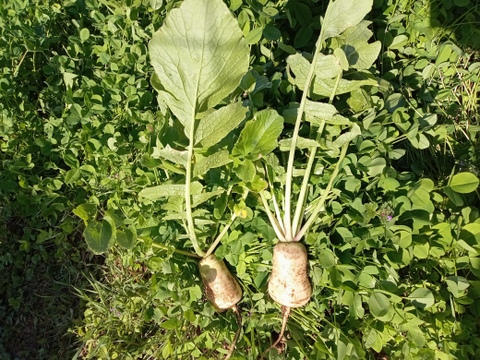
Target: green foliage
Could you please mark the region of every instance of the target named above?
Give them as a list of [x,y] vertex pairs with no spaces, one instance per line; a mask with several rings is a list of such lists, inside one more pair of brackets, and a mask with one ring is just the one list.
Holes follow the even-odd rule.
[[[478,7],[474,1],[399,0],[377,1],[282,1],[65,1],[57,3],[34,1],[0,1],[0,318],[0,357],[5,359],[224,358],[238,325],[232,312],[217,314],[203,296],[196,260],[191,257],[196,235],[200,251],[220,239],[216,252],[239,279],[245,294],[239,305],[244,327],[232,358],[257,358],[273,341],[282,324],[279,309],[266,294],[273,246],[283,234],[281,223],[285,202],[290,200],[297,230],[310,221],[302,240],[309,250],[309,274],[313,287],[313,298],[305,307],[292,311],[282,346],[269,352],[267,358],[355,359],[394,358],[472,359],[480,356],[478,333],[480,270],[478,76]],[[293,146],[292,174],[288,174],[288,155]],[[288,181],[291,185],[291,197],[283,194]],[[299,112],[301,116],[297,136],[295,126]]]

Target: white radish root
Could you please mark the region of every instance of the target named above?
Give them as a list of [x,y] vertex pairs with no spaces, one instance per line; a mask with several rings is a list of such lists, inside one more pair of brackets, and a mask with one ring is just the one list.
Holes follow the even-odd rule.
[[286,324],[290,314],[290,307],[288,307],[282,306],[282,311],[283,315],[282,322],[282,327],[279,335],[276,341],[268,348],[264,352],[260,358],[262,360],[263,360],[265,356],[271,349],[276,347],[278,343],[282,340],[284,332],[286,328]]
[[236,315],[238,327],[225,359],[228,360],[233,353],[242,328],[242,321],[240,313],[236,305],[242,299],[242,290],[238,282],[228,269],[223,261],[216,258],[215,255],[209,255],[201,260],[199,264],[200,273],[205,289],[207,299],[210,301],[217,311],[221,312],[230,309],[232,309]]
[[242,290],[238,282],[228,269],[223,261],[216,258],[215,255],[210,255],[201,260],[199,264],[200,274],[206,290],[206,298],[210,301],[217,311],[221,312],[232,308],[241,300],[242,294]]
[[301,243],[295,242],[279,242],[274,248],[273,256],[272,273],[268,285],[268,290],[271,297],[274,301],[286,307],[300,307],[306,304],[310,299],[312,292],[312,288],[308,276],[308,263],[307,252],[305,248]]

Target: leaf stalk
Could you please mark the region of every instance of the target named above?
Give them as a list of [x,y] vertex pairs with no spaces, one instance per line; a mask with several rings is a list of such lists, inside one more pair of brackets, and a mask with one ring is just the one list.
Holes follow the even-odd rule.
[[285,235],[287,239],[293,239],[291,212],[291,205],[292,189],[293,175],[295,151],[298,139],[299,131],[306,103],[308,92],[309,94],[310,87],[314,77],[315,69],[315,65],[323,45],[323,27],[322,27],[316,46],[309,72],[305,81],[304,89],[299,107],[297,111],[297,115],[292,138],[287,166],[285,193],[285,209],[284,217]]
[[188,233],[193,246],[196,253],[201,257],[205,257],[205,253],[203,251],[200,247],[196,236],[195,229],[194,221],[192,211],[191,187],[192,171],[193,149],[194,145],[195,121],[194,115],[193,117],[189,131],[189,145],[187,151],[186,177],[185,192],[186,211],[187,227]]
[[321,196],[319,201],[314,209],[313,209],[312,213],[304,225],[299,232],[295,235],[295,241],[299,241],[306,233],[319,213],[323,208],[326,200],[331,190],[340,170],[341,164],[346,155],[349,144],[349,141],[342,147],[340,156],[338,160],[335,168],[331,176],[328,184],[325,190]]

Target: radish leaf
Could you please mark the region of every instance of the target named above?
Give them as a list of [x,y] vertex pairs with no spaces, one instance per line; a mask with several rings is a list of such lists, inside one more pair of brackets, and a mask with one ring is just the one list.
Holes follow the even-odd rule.
[[[249,51],[237,22],[224,3],[220,0],[185,0],[178,9],[171,10],[163,25],[153,36],[149,46],[151,62],[164,90],[159,92],[161,97],[185,128],[185,132],[188,137],[196,115],[214,107],[237,87],[242,77],[248,69],[249,59]],[[229,119],[225,118],[223,123],[227,123]]]
[[201,119],[198,124],[195,136],[195,144],[200,144],[206,148],[216,144],[225,137],[228,133],[234,129],[244,120],[247,110],[240,102],[231,104],[230,104],[215,111]]
[[265,110],[258,112],[255,116],[255,118],[247,123],[242,131],[238,140],[232,152],[234,156],[240,156],[250,160],[256,160],[261,156],[265,156],[276,148],[277,144],[277,140],[283,128],[283,117],[278,114],[275,110]]
[[332,37],[336,37],[348,28],[357,25],[370,11],[373,4],[373,0],[336,0],[329,3],[322,25],[322,33],[320,42]]

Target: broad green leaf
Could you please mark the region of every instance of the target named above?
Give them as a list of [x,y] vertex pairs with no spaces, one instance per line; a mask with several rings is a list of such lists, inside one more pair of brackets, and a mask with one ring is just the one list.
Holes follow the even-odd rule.
[[277,147],[277,139],[281,133],[283,128],[283,118],[274,110],[263,110],[255,114],[255,118],[247,123],[242,131],[238,140],[233,149],[232,154],[235,156],[241,156],[250,160],[256,160],[261,156],[265,156]]
[[116,240],[118,244],[124,248],[129,249],[133,248],[134,245],[137,238],[136,230],[132,227],[133,228],[128,228],[124,230],[117,230],[116,233]]
[[227,197],[226,193],[223,193],[215,199],[214,206],[213,214],[216,219],[221,219],[226,209],[227,203]]
[[67,184],[73,184],[80,179],[81,175],[81,172],[77,167],[66,172],[64,178],[64,182]]
[[474,174],[466,172],[462,172],[454,175],[451,180],[449,184],[449,188],[454,191],[458,193],[470,193],[474,191],[478,188],[479,184],[479,180]]
[[334,55],[336,58],[340,66],[343,71],[347,71],[349,68],[349,63],[345,53],[341,48],[336,48],[334,51]]
[[[163,184],[157,186],[146,188],[140,191],[139,196],[147,199],[151,201],[160,200],[158,199],[174,196],[185,196],[185,184]],[[202,185],[198,182],[191,182],[191,194],[193,195],[200,194],[202,190]]]
[[418,244],[413,247],[413,255],[419,259],[424,259],[428,258],[430,249],[430,246],[428,242],[423,244]]
[[336,77],[343,72],[340,63],[337,58],[333,55],[326,55],[320,54],[315,65],[315,74],[316,78],[323,79],[331,79]]
[[[319,62],[331,63],[323,72],[317,63],[313,85],[312,93],[319,95],[329,97],[336,85],[336,77],[341,71],[340,62],[332,55],[321,57],[320,58]],[[296,78],[291,80],[300,90],[304,90],[305,82],[311,65],[309,61],[299,53],[288,57],[286,62]],[[363,80],[350,80],[340,79],[340,81],[337,85],[335,94],[341,94],[349,92],[359,88],[364,85],[377,85],[376,81],[371,79]],[[335,63],[337,67],[333,67],[333,63]],[[327,76],[329,75],[334,75],[331,77]]]
[[212,108],[233,91],[238,85],[242,76],[247,72],[249,64],[249,49],[236,20],[222,0],[185,0],[179,8],[173,9],[169,12],[162,27],[154,34],[149,44],[151,63],[165,91],[158,94],[185,127],[185,134],[189,135],[197,114]]
[[386,191],[393,191],[397,190],[400,185],[400,183],[396,179],[389,177],[384,177],[380,179],[378,183],[378,186]]
[[388,313],[390,306],[390,302],[388,298],[383,294],[378,292],[373,292],[368,301],[368,303],[370,311],[374,317],[380,317],[384,316]]
[[207,148],[218,143],[220,141],[240,124],[245,118],[246,113],[248,109],[239,102],[230,104],[215,111],[201,119],[198,124],[195,136],[195,144]]
[[88,28],[82,28],[79,33],[81,42],[83,43],[88,40],[90,36],[90,32]]
[[202,175],[206,173],[209,169],[214,168],[220,167],[227,164],[231,161],[229,154],[227,150],[221,150],[204,158],[199,161],[199,162],[194,164],[193,176],[194,178]]
[[459,276],[449,276],[451,277],[447,277],[445,281],[447,285],[447,288],[452,295],[457,298],[461,297],[465,295],[465,292],[470,285],[470,284],[466,278]]
[[268,187],[268,182],[261,176],[257,174],[256,174],[253,179],[249,182],[247,183],[247,187],[252,191],[258,193],[259,193],[264,190]]
[[418,348],[422,348],[425,345],[426,341],[425,337],[423,333],[418,326],[414,325],[412,325],[408,327],[408,338],[411,339]]
[[330,249],[322,249],[319,254],[318,257],[319,264],[324,268],[329,269],[335,266],[335,257],[333,253]]
[[444,190],[444,192],[452,203],[456,206],[460,207],[464,205],[464,200],[462,196],[458,193],[454,191],[450,188],[449,187],[445,187]]
[[89,203],[85,203],[76,207],[72,212],[86,222],[90,220],[91,220],[95,219],[97,212],[97,205],[95,204]]
[[476,223],[470,223],[465,225],[462,229],[460,233],[460,239],[464,240],[465,242],[471,246],[473,246],[480,245],[480,223],[474,222]]
[[152,8],[154,11],[159,9],[161,8],[163,4],[163,0],[150,0],[150,4]]
[[[352,91],[350,97],[347,99],[347,103],[352,110],[356,113],[359,113],[366,110],[370,109],[372,105],[371,98],[367,92],[365,90],[361,89],[357,89],[357,90]],[[364,119],[364,124],[366,120],[367,119]]]
[[204,193],[196,194],[195,193],[192,197],[192,208],[194,208],[199,205],[210,199],[210,198],[219,196],[226,190],[222,189],[218,189],[213,191]]
[[153,152],[150,156],[155,159],[162,158],[169,161],[173,162],[175,164],[181,165],[185,167],[187,163],[187,151],[183,151],[174,149],[170,147],[171,146],[167,144],[164,149],[160,149],[157,147],[155,147]]
[[246,43],[249,44],[255,44],[259,42],[262,36],[264,28],[262,27],[258,27],[252,30],[251,30],[245,38]]
[[329,2],[322,24],[322,42],[326,39],[340,35],[345,30],[350,27],[357,25],[370,11],[373,4],[373,0],[337,0]]
[[352,123],[348,119],[338,114],[338,112],[334,105],[326,103],[319,102],[307,100],[305,104],[304,113],[305,111],[305,119],[313,125],[320,126],[324,120],[327,124],[337,125],[349,125]]
[[173,330],[178,328],[180,324],[179,320],[176,318],[172,318],[168,320],[167,320],[160,324],[160,327],[169,330]]
[[342,35],[340,41],[342,43],[342,47],[348,60],[350,67],[360,70],[370,68],[378,57],[381,47],[380,40],[373,43],[368,43],[368,41],[373,34],[368,28],[370,22],[366,21],[363,21],[355,26],[347,29]]
[[340,148],[344,145],[348,143],[357,137],[361,134],[361,130],[359,126],[357,124],[353,124],[353,125],[350,131],[341,135],[333,142],[333,146],[336,148]]
[[430,147],[430,143],[427,137],[422,133],[416,133],[414,137],[408,137],[409,140],[412,145],[416,148],[422,150],[426,149]]
[[406,231],[400,231],[396,233],[395,232],[395,236],[392,241],[392,242],[402,248],[407,248],[411,245],[412,241],[412,235],[410,232]]
[[[315,140],[307,138],[299,137],[297,138],[296,147],[302,149],[308,148],[319,147],[320,147],[320,144]],[[291,137],[287,139],[283,139],[279,141],[279,149],[282,151],[289,151],[291,146],[292,141]]]
[[393,40],[389,47],[390,50],[396,49],[400,49],[402,48],[407,44],[409,39],[408,38],[405,34],[401,34],[397,36],[393,39]]
[[68,72],[63,72],[62,75],[63,75],[63,79],[65,86],[67,89],[68,90],[69,88],[72,89],[74,85],[74,81],[78,76],[78,75]]
[[147,199],[153,201],[157,200],[161,198],[173,196],[184,196],[185,190],[185,184],[163,184],[156,186],[142,189],[139,194],[139,196]]
[[84,236],[88,246],[91,251],[96,254],[101,254],[105,252],[113,245],[115,238],[115,227],[114,220],[107,216],[100,222],[94,221],[89,222],[84,231]]
[[[321,96],[329,97],[335,88],[335,95],[351,92],[359,89],[363,86],[378,86],[377,81],[373,79],[357,80],[352,80],[340,79],[339,83],[336,82],[336,78],[329,79],[325,79],[315,76],[311,92]],[[306,58],[299,54],[288,56],[287,63],[295,78],[289,78],[291,82],[297,86],[301,90],[303,90],[310,67],[310,63]]]
[[292,83],[296,85],[300,90],[304,90],[304,87],[306,80],[310,67],[310,63],[303,55],[296,53],[298,54],[290,55],[287,59],[287,64],[294,75],[296,79],[292,79]]
[[469,261],[470,263],[470,268],[474,275],[478,278],[480,278],[480,258],[478,257],[470,257]]
[[435,302],[434,296],[433,294],[429,289],[425,288],[419,288],[415,290],[408,296],[409,301],[410,300],[411,300],[414,306],[421,309],[425,309],[431,307]]
[[378,353],[382,350],[383,346],[382,340],[378,333],[378,331],[372,328],[371,328],[366,331],[364,338],[366,348],[370,348],[374,349]]
[[252,182],[256,174],[256,171],[255,166],[252,161],[248,160],[246,160],[239,164],[239,165],[235,166],[233,170],[237,176],[241,179],[246,182]]
[[373,79],[357,80],[352,80],[340,79],[337,85],[335,79],[321,79],[315,78],[313,86],[313,93],[317,95],[329,97],[332,93],[335,88],[335,95],[345,94],[359,89],[363,86],[378,86],[377,81]]

